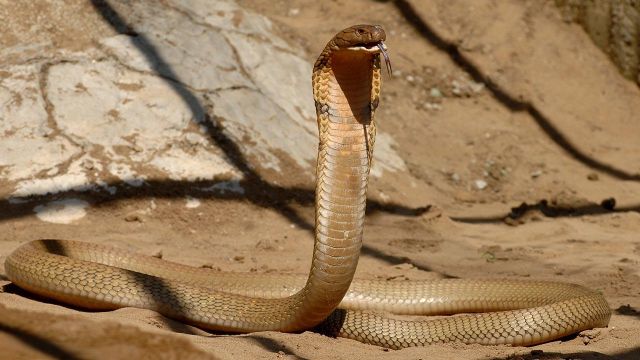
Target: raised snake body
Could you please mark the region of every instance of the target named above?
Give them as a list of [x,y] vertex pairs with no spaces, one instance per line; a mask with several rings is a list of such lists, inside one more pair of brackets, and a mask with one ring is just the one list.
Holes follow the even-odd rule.
[[[398,283],[372,280],[353,280],[362,242],[367,183],[375,136],[374,114],[378,104],[381,86],[380,53],[388,60],[384,47],[385,34],[381,26],[357,25],[340,32],[329,42],[316,62],[313,71],[313,88],[320,136],[317,167],[315,244],[310,274],[306,280],[302,276],[283,275],[224,273],[182,265],[113,248],[78,241],[40,240],[27,243],[15,250],[6,260],[5,267],[8,277],[17,285],[30,291],[67,303],[91,309],[111,309],[130,306],[155,310],[167,316],[188,322],[204,328],[233,332],[246,332],[266,330],[300,331],[318,326],[333,334],[391,348],[423,345],[437,342],[458,341],[468,343],[530,345],[559,338],[578,331],[607,325],[610,317],[609,305],[600,294],[577,285],[549,282],[494,280],[449,280],[402,282]],[[444,314],[491,311],[497,312],[456,316],[428,320],[410,321],[387,318],[380,311],[404,314]]]

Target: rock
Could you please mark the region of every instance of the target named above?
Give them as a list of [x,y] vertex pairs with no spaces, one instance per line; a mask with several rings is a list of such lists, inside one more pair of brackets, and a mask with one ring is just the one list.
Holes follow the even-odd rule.
[[[241,180],[243,167],[281,171],[291,162],[306,170],[309,178],[313,178],[317,144],[317,128],[311,86],[311,63],[302,49],[293,47],[273,32],[271,22],[263,16],[244,10],[231,0],[211,2],[170,0],[158,4],[150,1],[114,2],[109,5],[133,30],[113,36],[107,33],[92,47],[77,52],[57,51],[35,44],[27,51],[19,47],[4,49],[4,54],[17,54],[1,64],[0,110],[0,183],[8,182],[14,198],[66,191],[104,190],[113,194],[121,186],[143,186],[150,174],[178,181],[214,180],[220,178],[237,183]],[[405,171],[407,166],[394,149],[394,139],[379,131],[373,176],[379,176],[384,171]],[[237,163],[245,160],[230,152],[221,137],[238,148],[248,164]]]
[[593,329],[585,330],[583,331],[578,334],[578,337],[582,339],[584,345],[586,345],[592,342],[597,341],[600,336],[601,336],[602,331],[603,330],[595,328],[597,329]]
[[566,191],[561,191],[550,198],[550,206],[558,210],[573,211],[581,209],[585,209],[591,207],[597,207],[597,204],[585,198],[578,196],[573,193]]
[[438,103],[436,103],[426,102],[424,105],[425,109],[433,111],[438,111],[442,109],[442,105]]
[[185,200],[185,207],[190,209],[197,208],[201,205],[201,203],[199,199],[188,196]]
[[85,208],[89,206],[88,202],[78,199],[70,198],[68,199],[57,200],[45,204],[36,206],[33,210],[38,218],[42,221],[59,224],[69,224],[84,217],[86,214]]
[[489,184],[485,181],[486,180],[478,179],[474,181],[474,185],[476,189],[481,190],[485,189],[488,185]]
[[125,221],[128,222],[136,222],[143,223],[144,221],[144,220],[141,214],[137,213],[134,212],[134,213],[127,214],[124,218]]
[[543,173],[543,171],[539,169],[538,169],[534,171],[529,175],[533,178],[537,178],[540,177]]

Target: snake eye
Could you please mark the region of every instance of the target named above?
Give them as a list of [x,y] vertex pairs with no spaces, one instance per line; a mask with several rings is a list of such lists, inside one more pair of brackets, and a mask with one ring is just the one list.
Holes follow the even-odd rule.
[[363,29],[359,28],[357,29],[356,30],[357,34],[359,35],[363,35],[367,32]]

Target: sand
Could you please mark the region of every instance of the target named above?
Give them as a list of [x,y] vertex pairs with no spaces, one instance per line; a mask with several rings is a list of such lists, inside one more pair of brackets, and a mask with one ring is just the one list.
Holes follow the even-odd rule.
[[[640,133],[640,91],[634,82],[624,79],[578,25],[565,23],[551,1],[429,1],[395,2],[375,1],[296,1],[241,0],[240,6],[271,18],[282,38],[302,49],[310,63],[333,33],[352,23],[380,23],[386,28],[395,75],[385,78],[378,125],[395,140],[394,149],[406,163],[406,171],[384,171],[370,183],[369,196],[372,202],[365,225],[365,244],[357,276],[399,281],[448,277],[475,278],[544,279],[579,283],[604,292],[613,313],[609,326],[530,348],[449,344],[395,351],[314,333],[290,334],[267,332],[242,335],[213,334],[145,310],[128,308],[106,312],[90,312],[36,297],[11,284],[0,267],[0,359],[58,358],[301,359],[640,359]],[[156,182],[138,187],[120,187],[115,195],[87,191],[37,197],[24,203],[0,202],[0,264],[18,245],[36,237],[78,239],[116,246],[195,266],[207,266],[228,271],[303,273],[309,268],[312,243],[313,206],[309,201],[313,186],[311,174],[299,175],[258,169],[260,177],[246,180],[239,191],[208,193],[184,186],[183,182]],[[55,46],[77,49],[91,45],[90,33],[70,27],[64,31],[77,35],[78,41],[60,40]],[[96,32],[108,31],[88,5],[76,12]],[[271,194],[264,191],[266,183],[271,184],[281,191]],[[234,189],[233,182],[219,187]],[[52,38],[62,36],[54,28]]]

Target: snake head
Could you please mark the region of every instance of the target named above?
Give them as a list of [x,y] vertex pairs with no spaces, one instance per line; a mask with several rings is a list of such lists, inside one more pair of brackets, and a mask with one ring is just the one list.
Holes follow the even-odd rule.
[[334,36],[333,40],[334,50],[352,50],[378,52],[378,44],[383,44],[386,39],[386,33],[380,25],[354,25],[343,30]]
[[350,51],[363,51],[376,54],[381,53],[384,57],[388,72],[391,76],[392,70],[390,60],[387,52],[387,48],[384,42],[386,39],[386,34],[383,28],[379,25],[354,25],[343,30],[336,34],[329,45],[335,51],[345,50]]

